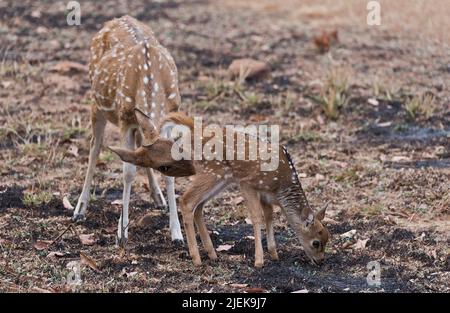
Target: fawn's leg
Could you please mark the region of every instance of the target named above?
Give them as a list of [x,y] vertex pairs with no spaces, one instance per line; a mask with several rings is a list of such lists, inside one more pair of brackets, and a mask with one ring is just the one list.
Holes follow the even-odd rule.
[[273,207],[271,204],[264,201],[261,201],[261,205],[263,209],[264,216],[266,225],[266,233],[268,249],[270,255],[273,261],[274,260],[279,260],[276,248],[276,244],[274,235],[273,222]]
[[181,230],[177,209],[175,195],[175,178],[173,177],[165,176],[166,183],[166,187],[168,199],[169,211],[169,221],[171,236],[172,241],[179,241],[183,242],[183,236]]
[[261,233],[261,227],[262,221],[260,201],[259,197],[256,191],[250,187],[241,185],[242,193],[246,201],[248,207],[250,211],[251,218],[253,226],[255,241],[255,267],[259,268],[262,267],[264,262],[263,257],[264,257],[263,253]]
[[203,212],[203,204],[199,204],[194,213],[194,219],[198,229],[202,243],[204,248],[207,252],[208,253],[208,257],[212,260],[216,260],[217,259],[217,255],[214,248],[212,241],[210,237],[204,221]]
[[[195,265],[201,265],[201,260],[195,235],[194,219],[194,215],[197,208],[225,188],[229,182],[225,180],[218,180],[214,174],[214,176],[208,175],[200,175],[195,176],[194,180],[183,195],[180,202],[189,250],[191,256]],[[197,223],[202,240],[205,247],[208,251],[210,257],[214,258],[215,254],[210,251],[214,251],[211,240],[204,224],[203,219],[200,223],[199,218],[203,215],[199,214],[196,218]]]
[[90,190],[92,182],[97,160],[103,140],[103,137],[106,124],[106,119],[104,115],[100,112],[94,108],[93,108],[91,112],[91,125],[93,133],[90,144],[90,153],[89,157],[88,168],[86,174],[82,192],[78,200],[78,202],[74,211],[73,218],[75,221],[84,220],[86,211],[90,196]]
[[[118,225],[117,242],[119,246],[123,247],[126,245],[128,238],[129,214],[128,213],[130,197],[132,183],[134,179],[136,172],[136,166],[130,163],[123,162],[123,181],[124,185],[123,194],[123,203],[122,212],[119,221]],[[131,150],[135,149],[135,135],[134,137],[135,129],[128,129],[122,131],[123,147]]]

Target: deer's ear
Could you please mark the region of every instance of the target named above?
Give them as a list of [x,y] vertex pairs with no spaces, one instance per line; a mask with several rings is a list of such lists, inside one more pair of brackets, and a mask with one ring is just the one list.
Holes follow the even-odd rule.
[[327,203],[324,207],[317,212],[315,216],[319,221],[322,221],[324,219],[326,211],[327,208],[329,203]]
[[143,146],[145,146],[152,145],[158,138],[158,132],[156,127],[151,118],[146,115],[145,113],[140,110],[136,108],[135,109],[135,115],[143,135]]
[[108,146],[108,150],[109,149],[115,153],[120,157],[122,161],[129,163],[136,164],[137,160],[137,157],[136,152],[131,150],[125,149],[118,147],[114,147]]

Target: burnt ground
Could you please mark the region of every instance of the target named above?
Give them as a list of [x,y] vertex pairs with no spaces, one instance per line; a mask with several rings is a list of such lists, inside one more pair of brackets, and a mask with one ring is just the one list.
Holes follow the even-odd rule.
[[[190,0],[153,2],[137,1],[125,5],[115,1],[81,1],[82,23],[79,27],[66,25],[64,3],[49,1],[0,1],[0,254],[0,292],[126,291],[163,292],[257,292],[289,292],[303,290],[315,292],[449,292],[450,122],[450,66],[449,39],[444,32],[450,10],[448,2],[436,0],[431,7],[416,0],[405,5],[383,2],[383,25],[369,28],[366,24],[366,9],[355,1],[324,1],[320,4],[316,1],[230,1],[214,2]],[[252,226],[246,223],[246,210],[239,195],[231,189],[210,202],[205,209],[207,224],[216,247],[228,245],[228,250],[218,252],[219,260],[211,263],[203,253],[204,264],[197,268],[192,265],[185,246],[171,243],[168,225],[168,212],[151,206],[145,176],[139,173],[132,191],[130,239],[126,252],[115,247],[115,235],[120,206],[114,201],[121,198],[121,164],[115,156],[103,149],[98,164],[86,223],[71,225],[71,212],[63,202],[64,197],[75,206],[83,182],[89,150],[89,82],[85,70],[53,68],[58,62],[69,61],[88,64],[90,39],[105,21],[124,14],[132,15],[149,24],[174,57],[179,69],[184,111],[202,116],[210,122],[267,123],[280,125],[283,143],[289,146],[311,205],[319,207],[331,201],[326,222],[332,234],[325,263],[320,268],[310,264],[281,213],[276,213],[276,232],[280,261],[272,262],[267,255],[263,269],[253,268]],[[246,82],[231,81],[224,74],[232,59],[250,57],[268,62],[272,70],[269,76]],[[344,91],[349,100],[338,110],[335,118],[326,117],[318,99],[331,72],[349,81]],[[338,30],[340,40],[326,53],[320,53],[312,40],[324,31]],[[375,260],[381,265],[381,286],[377,289],[366,284],[367,264]],[[82,285],[67,284],[68,266],[81,259]],[[430,103],[421,102],[412,117],[407,108],[410,99],[430,94],[434,100]],[[117,142],[117,133],[112,126],[107,131],[106,144]],[[190,180],[177,179],[177,194],[181,194]],[[423,15],[432,17],[436,24],[423,22]]]

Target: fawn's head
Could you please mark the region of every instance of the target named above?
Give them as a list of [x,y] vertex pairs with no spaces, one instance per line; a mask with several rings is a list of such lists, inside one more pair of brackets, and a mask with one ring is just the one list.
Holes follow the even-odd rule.
[[318,211],[317,213],[302,217],[302,221],[297,234],[306,254],[311,260],[314,264],[319,265],[324,259],[325,247],[329,239],[330,234],[327,228],[322,224],[322,220],[324,219],[327,206]]
[[160,137],[157,128],[148,116],[138,109],[135,109],[135,114],[139,127],[142,132],[143,138],[142,146],[133,151],[118,147],[109,147],[109,149],[116,153],[125,162],[131,163],[138,166],[152,168],[159,171],[166,176],[177,176],[175,177],[195,175],[195,171],[192,160],[174,160],[171,152],[174,141],[170,139]]

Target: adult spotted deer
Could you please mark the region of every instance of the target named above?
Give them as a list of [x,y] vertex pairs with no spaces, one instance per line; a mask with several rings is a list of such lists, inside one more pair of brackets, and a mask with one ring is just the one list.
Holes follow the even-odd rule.
[[[239,132],[234,132],[231,136],[224,130],[224,135],[220,145],[224,144],[221,157],[217,157],[220,149],[215,150],[215,158],[196,158],[192,157],[196,174],[192,182],[181,198],[180,203],[190,254],[195,265],[200,265],[201,261],[197,244],[194,226],[194,221],[197,226],[203,246],[207,252],[210,259],[215,260],[217,256],[203,219],[202,207],[207,201],[233,183],[239,186],[248,207],[253,226],[255,241],[255,267],[263,267],[263,249],[261,239],[261,224],[265,219],[268,250],[272,259],[278,260],[276,248],[273,225],[273,206],[277,205],[281,207],[286,216],[289,223],[297,235],[306,254],[314,264],[321,263],[324,258],[324,251],[329,235],[328,230],[321,223],[325,215],[326,207],[315,212],[311,208],[304,193],[291,157],[287,150],[283,146],[275,145],[276,152],[275,156],[278,160],[278,167],[272,171],[261,171],[262,159],[259,151],[255,159],[249,158],[249,144],[254,137],[244,134],[244,142],[238,140]],[[193,120],[180,112],[168,114],[161,122],[162,130],[169,125],[180,125],[188,130],[191,135],[194,128]],[[128,150],[116,151],[124,161],[140,165],[146,158],[151,158],[151,154]],[[244,158],[238,158],[238,145],[246,145]],[[232,157],[226,155],[229,141],[234,147]],[[204,147],[212,137],[202,135],[201,142]],[[195,139],[192,135],[189,139],[195,146]],[[257,137],[258,142],[263,140]],[[233,140],[228,141],[232,135]]]
[[[137,146],[142,146],[137,150],[145,153],[146,157],[145,164],[153,200],[160,206],[165,206],[166,202],[153,173],[152,169],[157,169],[165,175],[170,213],[170,228],[172,240],[183,240],[177,213],[175,198],[174,178],[169,175],[185,176],[194,174],[194,170],[191,161],[176,161],[171,158],[170,149],[172,142],[169,137],[169,131],[159,134],[144,112],[156,123],[169,112],[177,111],[180,104],[177,76],[177,69],[172,57],[165,48],[160,45],[149,27],[129,16],[123,17],[109,21],[105,25],[92,40],[89,71],[94,101],[91,112],[91,121],[93,133],[90,149],[89,162],[82,192],[73,215],[74,220],[81,220],[85,218],[94,171],[99,152],[102,144],[105,127],[107,120],[119,127],[123,149],[133,149]],[[123,162],[123,207],[119,222],[118,233],[118,243],[124,246],[128,237],[128,212],[131,187],[136,171],[135,165]]]

